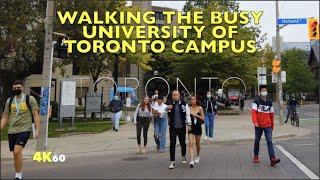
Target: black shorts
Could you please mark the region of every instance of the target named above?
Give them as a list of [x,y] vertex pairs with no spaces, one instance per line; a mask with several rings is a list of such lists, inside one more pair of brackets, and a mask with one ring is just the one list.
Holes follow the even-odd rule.
[[19,145],[23,147],[24,148],[30,136],[30,131],[25,131],[27,132],[22,132],[14,134],[8,134],[8,138],[10,151],[13,151],[15,145]]
[[202,130],[201,125],[197,123],[196,125],[192,125],[191,128],[190,132],[189,130],[188,133],[189,134],[193,134],[197,136],[201,136],[202,134]]

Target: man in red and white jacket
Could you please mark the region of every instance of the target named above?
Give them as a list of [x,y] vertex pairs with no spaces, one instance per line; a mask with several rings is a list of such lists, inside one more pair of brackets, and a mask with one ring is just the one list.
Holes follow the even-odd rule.
[[266,86],[260,86],[259,89],[260,93],[260,97],[255,100],[252,105],[252,120],[255,127],[255,132],[254,153],[254,163],[259,163],[259,150],[260,140],[263,132],[264,132],[267,143],[268,151],[271,163],[271,167],[280,162],[280,159],[276,158],[273,146],[272,137],[272,133],[274,125],[274,109],[272,105],[272,103],[267,97],[267,90]]

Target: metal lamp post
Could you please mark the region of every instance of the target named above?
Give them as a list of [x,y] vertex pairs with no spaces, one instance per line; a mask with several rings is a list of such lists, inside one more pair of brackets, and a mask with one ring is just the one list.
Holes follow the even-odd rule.
[[114,87],[114,95],[116,95],[116,90],[117,92],[116,88],[116,84],[117,84],[118,84],[119,68],[119,56],[121,52],[121,47],[117,53],[115,53],[115,59],[114,70],[113,75],[115,83],[117,83],[113,85],[115,86]]

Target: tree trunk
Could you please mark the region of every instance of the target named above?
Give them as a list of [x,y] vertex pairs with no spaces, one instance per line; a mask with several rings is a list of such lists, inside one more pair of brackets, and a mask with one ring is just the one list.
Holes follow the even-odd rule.
[[1,118],[2,114],[5,104],[6,100],[9,96],[9,92],[10,93],[12,88],[11,85],[13,83],[13,79],[9,77],[8,73],[4,72],[1,74],[1,78],[0,80],[2,87],[2,92],[0,91],[1,92],[0,97],[0,116]]

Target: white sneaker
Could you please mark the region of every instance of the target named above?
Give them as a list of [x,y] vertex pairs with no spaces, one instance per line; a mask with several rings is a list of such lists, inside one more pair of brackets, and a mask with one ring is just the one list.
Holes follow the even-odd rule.
[[146,147],[142,147],[141,153],[144,154],[146,153]]
[[191,169],[192,168],[194,167],[194,161],[190,161],[189,165]]
[[187,160],[185,156],[183,156],[182,159],[182,163],[185,164],[187,163]]
[[213,141],[213,138],[209,138],[209,141]]
[[200,161],[200,157],[198,156],[197,158],[196,156],[195,163],[199,163]]
[[171,161],[169,167],[169,169],[174,169],[175,167],[175,162],[173,161]]
[[208,140],[208,137],[206,136],[205,135],[204,140]]
[[139,146],[137,150],[137,154],[143,153],[142,152],[142,148]]

